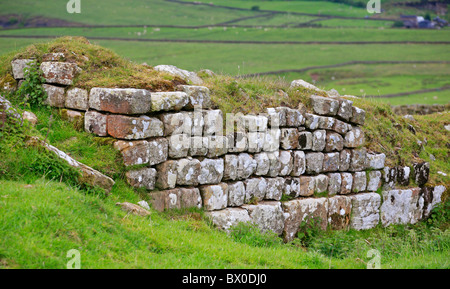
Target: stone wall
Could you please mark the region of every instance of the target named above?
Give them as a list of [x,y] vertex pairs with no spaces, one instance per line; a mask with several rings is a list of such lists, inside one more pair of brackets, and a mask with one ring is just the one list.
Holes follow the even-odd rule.
[[413,104],[409,105],[402,105],[392,106],[392,110],[397,114],[406,115],[423,115],[430,114],[438,112],[442,112],[450,109],[450,104],[443,105],[435,104],[431,105],[419,104]]
[[[69,117],[83,117],[85,131],[101,137],[111,137],[117,139],[113,146],[120,152],[127,167],[126,179],[131,186],[148,190],[152,206],[158,211],[190,207],[204,208],[216,226],[226,231],[239,222],[254,222],[264,231],[272,231],[290,241],[295,237],[302,223],[318,220],[322,228],[343,229],[351,227],[358,230],[372,228],[378,224],[413,223],[427,216],[446,188],[441,187],[431,188],[424,186],[428,178],[429,164],[415,164],[413,168],[405,167],[385,168],[385,154],[366,150],[364,133],[365,111],[353,105],[352,100],[311,95],[312,111],[308,112],[302,104],[298,110],[286,107],[267,108],[266,112],[258,115],[224,115],[222,111],[212,108],[209,89],[203,86],[179,85],[177,91],[155,92],[132,88],[93,88],[89,91],[70,86],[77,69],[59,61],[40,64],[46,79],[47,103],[54,107],[65,108]],[[420,188],[396,190],[395,185],[409,186],[411,177]],[[17,60],[13,63],[13,71],[20,71],[15,65],[27,62]]]

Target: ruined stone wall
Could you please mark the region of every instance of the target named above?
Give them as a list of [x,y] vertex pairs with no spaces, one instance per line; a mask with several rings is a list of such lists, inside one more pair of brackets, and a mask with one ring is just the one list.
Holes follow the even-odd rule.
[[[64,109],[68,118],[82,119],[86,131],[101,137],[111,137],[117,139],[113,146],[120,152],[127,167],[126,179],[131,186],[148,190],[153,208],[160,211],[190,207],[204,208],[211,219],[220,228],[226,230],[239,222],[254,222],[264,231],[270,230],[290,241],[295,237],[302,223],[319,219],[321,228],[344,229],[369,229],[380,223],[387,225],[394,223],[414,223],[426,216],[439,201],[445,187],[424,188],[428,178],[429,164],[416,164],[412,169],[408,167],[394,168],[385,167],[385,154],[366,150],[364,134],[365,111],[357,107],[348,99],[311,95],[312,112],[304,108],[294,109],[286,107],[268,108],[265,113],[257,115],[224,115],[219,109],[213,109],[208,88],[200,86],[180,85],[175,92],[153,92],[141,89],[94,88],[89,91],[70,86],[77,69],[58,62],[43,62],[41,66],[48,83],[44,86],[48,95],[47,104]],[[395,183],[408,187],[411,177],[420,188],[395,190]]]

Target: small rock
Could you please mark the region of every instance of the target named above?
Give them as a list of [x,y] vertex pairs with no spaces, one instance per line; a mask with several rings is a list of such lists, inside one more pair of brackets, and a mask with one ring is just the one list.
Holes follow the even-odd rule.
[[125,202],[123,203],[116,203],[116,205],[121,207],[122,210],[132,214],[145,217],[151,214],[149,211],[137,205],[131,203]]

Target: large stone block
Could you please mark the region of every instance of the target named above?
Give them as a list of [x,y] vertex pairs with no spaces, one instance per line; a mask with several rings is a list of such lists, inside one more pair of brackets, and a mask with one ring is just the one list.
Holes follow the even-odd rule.
[[419,186],[421,186],[427,183],[429,176],[430,166],[428,162],[423,162],[425,163],[417,163],[413,164],[413,168],[414,174],[413,176],[416,184]]
[[293,151],[293,167],[292,171],[290,175],[293,176],[299,176],[305,173],[306,169],[306,156],[304,152],[302,151]]
[[336,153],[325,153],[324,155],[322,171],[325,172],[335,172],[339,171],[340,157],[340,153],[338,152],[334,152]]
[[397,172],[397,176],[396,180],[398,184],[403,186],[407,186],[409,185],[410,177],[410,167],[404,166],[406,167],[398,167],[396,168]]
[[197,188],[179,188],[179,189],[181,208],[202,208],[202,199],[200,194],[200,190]]
[[347,149],[345,149],[340,152],[340,157],[339,170],[342,171],[346,171],[350,168],[351,158],[351,150]]
[[65,91],[63,87],[54,86],[54,85],[43,84],[42,86],[47,95],[47,97],[44,101],[43,103],[52,107],[56,107],[63,108],[65,105],[65,100],[66,96],[65,95]]
[[337,119],[336,119],[332,128],[332,130],[333,130],[342,135],[345,136],[345,135],[348,131],[352,129],[352,126],[348,124],[345,122],[341,121]]
[[244,204],[245,198],[245,186],[243,182],[240,181],[236,182],[228,183],[228,206],[240,206]]
[[123,88],[92,88],[89,97],[89,107],[100,111],[104,111],[121,114],[145,114],[151,111],[151,96],[149,91],[143,89]]
[[242,153],[238,155],[238,166],[237,173],[238,179],[246,179],[252,175],[256,170],[257,164],[253,157],[250,155],[246,153]]
[[412,189],[383,191],[383,201],[380,210],[381,222],[383,226],[387,226],[391,224],[412,224],[416,223],[421,219],[423,212],[424,200],[420,193],[420,188],[414,188]]
[[346,121],[349,121],[353,114],[352,109],[353,102],[349,100],[343,99],[341,99],[339,100],[340,104],[337,114],[337,116]]
[[224,171],[224,160],[220,158],[218,159],[209,159],[205,158],[200,162],[201,168],[201,170],[198,178],[199,184],[217,184],[221,182],[223,177]]
[[368,178],[367,191],[374,192],[375,192],[381,187],[382,181],[382,176],[381,171],[372,171],[368,172]]
[[351,153],[352,154],[351,159],[350,167],[349,170],[354,172],[355,171],[361,171],[366,169],[366,152],[367,152],[366,148],[363,148],[359,149],[353,149]]
[[193,136],[190,139],[190,145],[188,153],[189,156],[206,156],[208,152],[209,144],[209,138],[207,137]]
[[311,196],[314,194],[315,188],[315,182],[316,182],[314,177],[305,176],[301,176],[300,179],[300,196],[305,197]]
[[135,140],[136,139],[144,139],[152,137],[159,137],[164,135],[164,130],[163,123],[159,119],[147,116],[133,117],[122,115],[108,115],[107,120],[107,126],[108,134],[113,137],[119,139]]
[[31,59],[16,59],[11,62],[13,77],[16,79],[23,79],[24,77],[24,71],[33,60]]
[[278,176],[281,169],[280,154],[279,150],[275,152],[268,152],[267,154],[269,158],[269,170],[267,174],[267,176],[271,177],[275,177]]
[[284,226],[284,216],[283,211],[281,207],[281,203],[274,201],[265,201],[260,203],[256,205],[244,205],[243,208],[247,210],[249,213],[252,223],[256,224],[262,232],[267,232],[271,231],[278,235],[282,234]]
[[333,130],[332,129],[336,121],[336,119],[332,117],[319,116],[319,123],[318,125],[319,129]]
[[293,169],[293,162],[292,151],[286,151],[282,150],[279,154],[280,164],[280,170],[278,175],[281,176],[285,176],[290,175]]
[[298,127],[304,124],[305,122],[305,118],[301,112],[297,109],[286,108],[286,125],[290,127]]
[[163,162],[167,160],[168,156],[168,143],[167,139],[163,138],[158,138],[150,141],[148,141],[148,155],[149,165],[155,165]]
[[317,130],[312,133],[312,150],[315,151],[322,151],[325,149],[326,143],[326,131],[324,130]]
[[248,138],[245,132],[236,132],[233,134],[227,135],[228,139],[229,139],[228,144],[229,144],[228,151],[228,152],[233,153],[239,153],[244,152],[248,150]]
[[173,189],[171,190],[153,192],[149,194],[149,203],[152,205],[153,209],[154,209],[161,212],[165,210],[176,209],[180,209],[181,207],[180,189]]
[[292,198],[296,198],[300,196],[301,190],[301,185],[300,178],[298,177],[288,177],[284,179],[284,183],[283,194]]
[[340,192],[342,184],[342,178],[340,173],[330,173],[326,176],[328,176],[328,195],[331,196],[341,193]]
[[373,153],[367,153],[367,163],[368,169],[372,169],[376,170],[383,169],[385,164],[385,159],[386,157],[384,153],[377,154]]
[[315,181],[315,193],[317,194],[321,194],[327,192],[328,188],[329,179],[327,175],[321,174],[318,175],[314,177]]
[[320,116],[312,114],[305,113],[305,127],[311,130],[315,130],[319,128],[319,124]]
[[421,189],[421,193],[424,200],[423,213],[422,218],[428,218],[430,215],[432,210],[440,203],[441,203],[443,194],[446,190],[446,187],[442,185],[438,185],[440,186],[432,187],[424,187]]
[[324,154],[319,152],[317,153],[306,153],[306,173],[311,174],[318,174],[318,173],[322,172],[324,158]]
[[281,199],[285,185],[285,179],[280,177],[276,177],[274,178],[266,178],[266,190],[265,199],[268,200],[275,200],[279,201]]
[[182,159],[178,160],[177,173],[177,182],[176,180],[177,185],[197,186],[199,183],[198,179],[201,172],[201,165],[199,160],[195,159],[184,158],[186,159]]
[[228,154],[224,156],[224,169],[223,180],[236,180],[238,177],[238,169],[239,159],[237,155]]
[[331,98],[328,98],[314,95],[310,97],[314,113],[321,115],[333,116],[337,114],[339,107],[339,101],[335,99]]
[[223,155],[227,153],[228,151],[228,138],[225,136],[216,135],[218,136],[209,136],[207,137],[208,141],[208,151],[206,156],[210,158],[218,157]]
[[265,144],[266,132],[249,132],[248,134],[247,132],[248,142],[248,152],[253,153],[258,153],[262,151],[264,147]]
[[327,132],[326,137],[326,139],[325,152],[340,151],[342,151],[344,146],[344,140],[341,135],[337,133]]
[[357,107],[353,106],[352,109],[352,116],[349,121],[358,125],[364,125],[366,113],[365,110],[361,109]]
[[281,130],[279,129],[272,128],[265,132],[265,137],[263,147],[263,151],[268,152],[273,152],[278,150],[280,146],[280,144]]
[[152,92],[150,101],[151,103],[151,111],[155,112],[164,111],[178,111],[185,107],[189,102],[188,95],[184,92]]
[[347,148],[355,148],[364,145],[365,140],[365,136],[363,131],[359,127],[355,126],[354,125],[350,131],[346,133],[344,141],[344,146]]
[[177,112],[179,113],[167,113],[160,115],[161,122],[163,123],[164,136],[176,135],[181,134],[192,135],[192,127],[193,123],[191,115],[187,113]]
[[85,114],[84,121],[85,127],[85,131],[100,136],[107,136],[107,115],[94,111],[87,111]]
[[284,223],[283,236],[285,242],[289,242],[294,239],[301,228],[301,225],[308,224],[314,222],[317,226],[318,222],[321,229],[326,230],[327,226],[327,221],[328,203],[327,198],[308,198],[306,199],[297,199],[285,202],[282,204],[283,208],[286,218]]
[[286,107],[278,107],[276,108],[267,108],[268,119],[269,121],[269,125],[273,128],[285,127],[286,125]]
[[280,142],[281,148],[282,148],[286,150],[297,149],[297,148],[299,144],[299,133],[298,129],[294,128],[282,128],[281,131],[281,137]]
[[260,176],[267,175],[269,171],[270,167],[270,160],[268,155],[266,152],[262,152],[254,155],[254,160],[255,160],[257,165],[256,168],[255,175]]
[[340,194],[345,195],[345,194],[349,194],[352,192],[353,184],[353,175],[350,173],[341,173],[341,187]]
[[184,85],[180,85],[179,88],[187,94],[189,101],[187,105],[186,104],[186,109],[194,109],[194,107],[203,109],[207,109],[211,107],[210,90],[206,87],[202,86]]
[[205,210],[210,211],[215,210],[219,210],[223,209],[227,207],[228,197],[228,185],[225,183],[221,183],[217,185],[213,185],[205,186],[200,187],[200,192]]
[[203,114],[204,122],[204,128],[203,133],[205,136],[216,135],[220,136],[223,135],[223,114],[221,110],[207,110],[209,111],[204,111],[204,116]]
[[141,169],[129,171],[126,174],[127,182],[132,186],[137,188],[141,188],[143,187],[147,189],[148,190],[153,190],[155,187],[155,183],[157,174],[156,169],[152,168],[143,168]]
[[188,135],[180,134],[182,135],[171,135],[171,136],[167,138],[168,142],[168,154],[170,158],[183,158],[188,156],[190,147],[191,145],[191,137]]
[[229,232],[232,228],[240,223],[250,223],[251,221],[248,211],[246,209],[238,208],[227,208],[222,210],[206,212],[205,214],[211,219],[214,225],[218,228],[227,232]]
[[353,175],[353,180],[352,191],[353,193],[357,193],[365,191],[367,187],[367,178],[365,170],[364,172],[355,172]]
[[266,194],[267,187],[267,183],[265,178],[259,177],[261,178],[253,178],[247,179],[244,181],[245,187],[245,203],[251,203],[255,201],[259,201],[263,200]]
[[40,68],[42,71],[46,82],[49,83],[64,85],[73,85],[73,80],[79,68],[75,63],[57,62],[41,62]]
[[302,131],[304,132],[299,132],[298,145],[298,149],[305,150],[311,150],[312,148],[312,143],[313,139],[312,137],[312,133],[308,131]]
[[340,230],[348,228],[350,224],[350,220],[352,209],[352,202],[351,197],[345,196],[335,196],[328,199],[328,223],[331,227],[331,229],[336,230]]
[[89,107],[89,95],[87,90],[78,88],[72,88],[67,91],[67,95],[65,99],[65,107],[80,110],[87,110]]
[[352,201],[352,208],[350,226],[353,229],[360,230],[364,230],[374,228],[379,222],[380,216],[379,211],[381,204],[381,196],[376,193],[364,193],[351,196],[350,197]]
[[155,184],[157,188],[162,189],[171,189],[175,188],[177,179],[177,165],[178,167],[177,161],[172,160],[168,160],[156,166],[157,175],[156,184]]

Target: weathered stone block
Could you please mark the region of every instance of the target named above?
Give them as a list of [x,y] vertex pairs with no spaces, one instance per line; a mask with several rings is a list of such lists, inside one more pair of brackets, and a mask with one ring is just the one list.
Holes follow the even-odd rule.
[[84,117],[85,125],[85,131],[100,136],[106,136],[107,134],[107,115],[105,115],[95,111],[87,111],[85,114],[85,119]]
[[245,186],[243,182],[240,181],[236,182],[228,183],[228,206],[240,206],[244,204],[245,198]]
[[279,154],[280,166],[280,170],[278,174],[280,176],[285,176],[290,175],[293,169],[293,161],[292,152],[290,151],[286,151],[282,150]]
[[364,145],[365,140],[365,136],[363,131],[358,127],[354,126],[350,131],[346,133],[344,141],[344,146],[347,148],[356,148],[356,147]]
[[126,174],[126,176],[128,184],[134,187],[139,188],[143,187],[147,189],[148,190],[152,190],[155,188],[155,184],[157,172],[154,168],[141,168],[143,169],[128,171]]
[[421,189],[421,193],[424,200],[423,212],[422,219],[427,218],[430,216],[432,210],[440,203],[441,203],[443,194],[446,190],[446,187],[442,185],[438,185],[440,186],[432,187],[424,187]]
[[227,153],[228,151],[228,139],[226,136],[222,136],[218,135],[219,136],[208,136],[208,146],[209,146],[208,150],[207,157],[212,158],[221,156]]
[[180,199],[180,207],[183,208],[193,208],[195,207],[200,209],[202,206],[202,199],[200,194],[200,190],[197,188],[181,188],[179,189]]
[[177,179],[177,165],[178,167],[177,161],[172,160],[168,160],[156,166],[157,175],[156,182],[156,187],[160,189],[171,189],[175,188]]
[[267,175],[269,171],[270,167],[270,160],[267,153],[266,152],[262,152],[254,155],[254,160],[255,160],[257,165],[256,168],[255,175],[260,176]]
[[379,213],[379,209],[381,205],[381,196],[376,193],[364,193],[351,196],[350,197],[352,201],[352,209],[351,216],[350,227],[357,230],[364,230],[374,228],[379,222],[380,217]]
[[419,186],[421,186],[427,183],[429,177],[429,173],[430,167],[428,162],[423,162],[425,163],[417,163],[413,164],[414,174],[413,178],[414,176],[415,183]]
[[298,177],[288,177],[283,180],[285,180],[284,183],[283,194],[288,196],[292,198],[296,198],[300,196],[301,191],[301,187],[300,178]]
[[87,90],[82,89],[78,88],[72,88],[67,91],[67,95],[65,99],[65,107],[80,110],[87,110],[89,107],[89,96]]
[[381,187],[382,177],[381,171],[371,171],[369,172],[368,173],[368,178],[367,191],[374,192],[375,192]]
[[228,148],[228,152],[233,153],[239,153],[244,152],[248,150],[248,138],[246,134],[247,133],[240,132],[236,132],[236,133],[229,135],[227,135],[229,147]]
[[328,199],[328,223],[331,227],[331,229],[336,230],[340,230],[348,228],[350,224],[350,220],[352,209],[352,202],[351,197],[343,196],[335,196]]
[[180,135],[171,135],[171,136],[167,138],[168,142],[168,154],[170,158],[183,158],[188,156],[189,151],[191,143],[191,137],[187,135],[182,134]]
[[324,154],[319,152],[317,153],[306,153],[306,173],[311,174],[318,174],[318,173],[322,172],[324,158]]
[[312,133],[313,140],[312,141],[312,150],[315,151],[322,151],[325,149],[326,143],[326,131],[324,130],[317,130]]
[[345,194],[349,194],[352,192],[353,182],[353,175],[350,173],[341,173],[341,187],[340,194],[345,195]]
[[186,104],[186,109],[194,109],[194,107],[202,108],[203,109],[207,109],[211,107],[210,91],[207,87],[201,86],[184,85],[180,85],[179,88],[187,94],[189,101],[187,105]]
[[332,116],[336,115],[339,108],[339,101],[335,99],[318,96],[315,95],[310,97],[313,110],[316,114],[323,115]]
[[340,173],[330,173],[326,176],[328,176],[328,195],[331,196],[341,193],[340,192],[342,184],[342,178]]
[[300,196],[305,197],[311,196],[314,194],[315,188],[315,178],[313,177],[305,176],[301,176],[300,179]]
[[107,126],[108,134],[114,138],[131,140],[138,139],[147,139],[145,138],[164,136],[164,130],[163,123],[159,119],[151,117],[145,116],[135,117],[131,117],[123,115],[108,115],[107,120]]
[[264,201],[266,202],[261,202],[257,205],[245,205],[242,207],[248,211],[252,222],[257,225],[262,232],[266,232],[271,231],[278,235],[282,235],[284,224],[284,216],[283,211],[281,207],[281,203],[274,201]]
[[342,151],[344,147],[344,140],[341,135],[337,133],[327,132],[326,137],[326,139],[325,152],[340,151]]
[[182,159],[178,160],[177,165],[178,163],[177,170],[177,182],[176,180],[177,185],[197,186],[199,183],[198,179],[201,171],[201,165],[199,160],[195,159],[184,158],[186,159]]
[[238,169],[239,159],[237,155],[234,155],[228,154],[224,156],[224,169],[223,180],[236,180],[238,177]]
[[304,124],[305,122],[305,118],[301,112],[299,110],[295,109],[287,108],[286,111],[286,125],[290,127],[298,127]]
[[204,127],[203,134],[206,136],[216,135],[220,136],[223,135],[223,114],[221,110],[207,110],[209,111],[205,111],[203,116],[204,122]]
[[344,122],[337,119],[336,119],[332,128],[332,130],[333,130],[340,134],[345,136],[345,135],[348,131],[352,129],[352,126]]
[[299,143],[299,133],[298,129],[294,128],[282,128],[281,131],[281,137],[280,142],[281,148],[285,149],[286,150],[295,149],[298,147]]
[[350,168],[351,158],[351,150],[347,149],[345,149],[340,152],[340,159],[339,170],[342,171],[346,171]]
[[156,210],[161,212],[165,210],[174,209],[180,209],[181,207],[180,194],[179,189],[173,189],[171,190],[152,192],[149,196],[149,201],[153,208]]
[[217,210],[223,209],[227,207],[228,197],[228,185],[225,183],[221,183],[217,185],[204,186],[200,187],[200,195],[201,193],[204,208],[208,211]]
[[330,130],[332,129],[336,121],[336,119],[332,117],[319,116],[319,129],[323,129]]
[[410,175],[410,168],[405,166],[406,167],[398,167],[396,168],[397,172],[397,176],[396,180],[398,184],[403,186],[407,186],[409,185]]
[[416,223],[421,219],[423,212],[424,200],[420,194],[420,188],[412,188],[414,189],[383,191],[383,201],[380,210],[381,221],[383,226],[387,226],[391,224],[412,224]]
[[253,178],[247,179],[244,181],[245,187],[245,203],[251,203],[254,201],[260,201],[264,199],[266,193],[267,187],[267,183],[265,178]]
[[100,111],[104,111],[121,114],[144,114],[150,112],[151,106],[151,96],[149,91],[143,89],[123,88],[92,88],[89,97],[89,107]]
[[349,121],[353,114],[352,109],[353,102],[349,100],[344,99],[340,99],[339,102],[340,102],[340,106],[336,115],[346,121]]
[[360,125],[364,125],[366,112],[364,110],[354,106],[352,106],[352,117],[350,118],[350,122]]
[[327,226],[327,222],[328,202],[326,198],[309,198],[307,199],[299,199],[288,201],[283,203],[283,210],[286,216],[284,224],[283,237],[285,242],[289,242],[293,240],[301,228],[301,224],[310,224],[314,219],[314,224],[319,223],[320,229],[326,230]]
[[263,151],[269,152],[273,152],[278,150],[280,146],[280,144],[281,130],[279,129],[272,128],[265,132],[265,137],[263,147]]
[[13,77],[16,79],[23,79],[24,77],[24,71],[27,66],[34,60],[30,59],[16,59],[11,62]]
[[306,156],[304,152],[302,151],[293,151],[293,168],[290,175],[293,176],[299,176],[305,173],[306,169]]
[[311,130],[315,130],[319,128],[319,124],[320,116],[312,114],[305,113],[305,127]]
[[247,210],[240,208],[227,208],[222,210],[216,211],[207,212],[205,213],[212,221],[214,225],[218,228],[227,232],[229,232],[231,228],[241,223],[247,223],[251,222],[251,220]]
[[384,182],[383,189],[385,190],[394,189],[396,180],[397,178],[397,172],[396,168],[394,168],[384,167],[383,172],[383,178]]
[[166,113],[161,115],[160,118],[163,125],[164,135],[167,136],[181,134],[192,135],[192,119],[188,113],[178,112],[180,113]]
[[366,172],[355,172],[353,175],[353,181],[352,192],[357,193],[365,191],[367,186],[367,181]]
[[75,63],[57,62],[41,62],[40,68],[42,71],[46,82],[49,83],[65,85],[73,85],[73,80],[79,68]]
[[239,131],[246,132],[263,132],[267,131],[268,125],[268,119],[266,116],[262,115],[241,115],[238,120],[238,125]]
[[385,159],[386,157],[384,153],[377,154],[371,153],[367,153],[367,163],[368,169],[372,169],[376,170],[383,169],[385,164]]
[[304,132],[299,132],[298,145],[298,149],[305,150],[311,150],[312,148],[312,133],[307,131],[302,131]]
[[168,156],[168,143],[167,139],[163,138],[158,138],[150,141],[148,141],[148,153],[149,165],[155,165],[163,162],[167,160]]
[[267,124],[273,128],[285,127],[286,125],[286,107],[279,107],[277,108],[267,108],[267,111],[269,123]]
[[321,194],[327,192],[328,188],[328,176],[327,176],[323,174],[320,174],[314,177],[315,181],[315,193],[317,194]]
[[340,157],[340,153],[338,152],[334,152],[336,153],[325,153],[324,155],[322,171],[325,172],[335,172],[339,171]]
[[366,148],[363,148],[359,149],[353,149],[351,153],[352,154],[350,166],[349,170],[352,171],[361,171],[366,169],[366,152],[367,152]]
[[246,153],[242,153],[238,155],[238,166],[237,173],[238,179],[246,179],[252,175],[256,170],[257,164],[255,160],[254,160],[252,156]]
[[200,162],[201,168],[201,170],[198,178],[199,184],[217,184],[221,182],[223,177],[224,171],[224,160],[220,158],[218,159],[209,159],[205,158]]
[[191,156],[206,156],[208,152],[209,144],[209,138],[207,137],[193,136],[190,139],[190,145],[188,154]]
[[263,150],[266,136],[266,132],[250,132],[247,134],[248,140],[248,152],[253,153],[257,153],[262,151]]
[[281,169],[280,154],[279,150],[275,152],[268,152],[267,154],[269,158],[269,170],[267,176],[274,177],[278,176],[279,173]]
[[275,200],[279,201],[281,199],[285,185],[285,179],[280,177],[276,177],[274,178],[266,178],[266,190],[265,199],[268,200]]
[[52,107],[56,107],[63,108],[65,105],[65,93],[64,88],[56,86],[45,84],[41,85],[45,91],[47,95],[47,98],[45,99],[43,103]]
[[184,92],[152,92],[150,101],[151,103],[151,111],[155,112],[164,111],[178,111],[185,107],[189,102],[188,95]]

